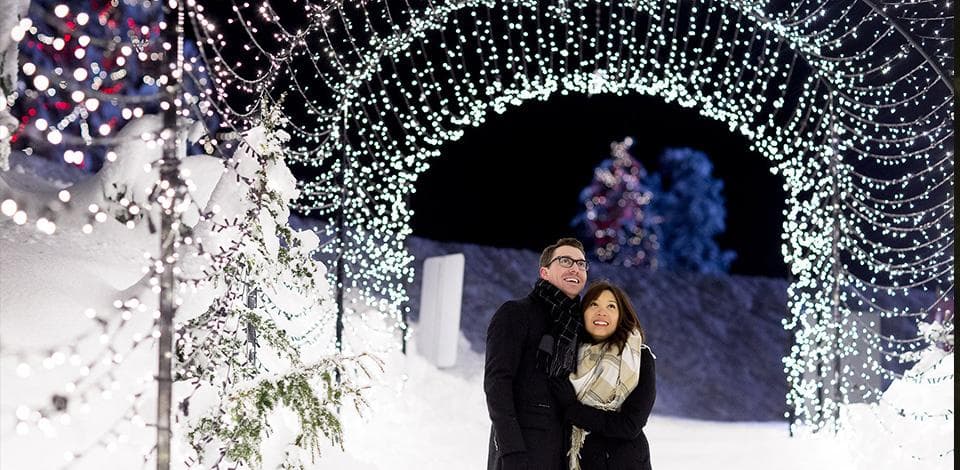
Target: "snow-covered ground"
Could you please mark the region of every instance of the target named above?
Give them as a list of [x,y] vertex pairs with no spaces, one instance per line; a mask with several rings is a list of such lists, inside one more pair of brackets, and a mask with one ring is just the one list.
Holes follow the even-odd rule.
[[[144,253],[155,253],[158,243],[142,224],[131,229],[108,217],[88,236],[78,230],[89,217],[84,209],[100,191],[87,185],[74,192],[79,210],[63,213],[54,235],[41,234],[33,225],[19,226],[9,217],[0,217],[0,397],[0,468],[7,470],[58,469],[132,469],[153,467],[151,449],[155,442],[154,432],[156,348],[149,335],[157,296],[142,288]],[[815,437],[789,437],[787,422],[714,422],[653,415],[646,429],[656,469],[836,469],[945,470],[953,467],[953,385],[953,355],[935,351],[928,355],[909,382],[893,385],[887,408],[851,407],[849,416],[857,431],[841,439],[826,432]],[[416,353],[416,323],[406,356],[395,349],[382,353],[383,373],[375,376],[366,393],[370,406],[360,417],[349,405],[342,408],[344,449],[328,446],[316,464],[317,468],[358,469],[485,469],[489,426],[482,386],[483,358],[461,334],[457,365],[440,371]],[[377,314],[348,319],[346,350],[358,352],[396,340],[375,323]],[[270,444],[295,432],[290,425],[278,422],[263,449],[265,468],[273,468],[284,447]],[[56,198],[58,188],[26,195],[0,181],[0,192],[37,200]],[[184,436],[175,436],[174,468],[186,468],[178,457],[185,444]],[[110,328],[101,331],[101,319],[109,319]],[[897,410],[905,410],[907,421],[899,420]],[[925,416],[927,421],[912,420],[913,416]],[[191,310],[189,298],[181,309]]]
[[[396,354],[387,359],[387,372],[382,378],[383,386],[371,390],[372,407],[363,418],[350,413],[345,423],[345,452],[328,448],[321,463],[329,468],[374,469],[485,469],[489,426],[482,386],[483,356],[470,349],[468,342],[461,335],[457,365],[448,369],[438,369],[416,353],[416,325],[413,325],[414,337],[407,356]],[[658,470],[684,470],[704,468],[738,470],[765,469],[854,469],[838,440],[830,438],[790,438],[787,422],[736,423],[703,421],[655,415],[650,418],[646,431],[650,443],[654,467]]]
[[[478,469],[485,468],[489,426],[482,387],[483,358],[461,334],[456,367],[439,370],[416,353],[416,323],[406,356],[397,351],[384,355],[384,373],[375,379],[367,395],[371,406],[361,417],[350,407],[344,407],[344,449],[327,447],[318,463],[321,468],[362,469]],[[0,283],[3,328],[0,339],[5,348],[50,349],[95,326],[84,314],[85,308],[111,309],[100,300],[121,296],[122,289],[140,278],[138,251],[148,249],[127,239],[131,231],[108,222],[92,237],[64,229],[51,236],[29,227],[17,227],[8,218],[0,223],[0,251],[4,252]],[[74,413],[69,424],[53,421],[18,432],[15,418],[21,405],[39,406],[49,402],[77,372],[67,355],[65,363],[33,363],[27,376],[15,360],[0,362],[0,468],[14,470],[62,468],[67,453],[77,453],[96,441],[118,418],[125,422],[104,437],[110,444],[74,462],[73,468],[117,469],[144,468],[142,453],[150,448],[154,433],[140,421],[151,421],[155,387],[149,379],[155,369],[155,348],[150,345],[112,370],[116,380],[106,384],[110,391],[90,398],[91,411]],[[789,438],[787,423],[725,423],[683,419],[654,415],[647,429],[656,468],[661,470],[698,468],[737,469],[851,468],[832,441]],[[123,418],[128,396],[144,391],[145,401],[139,406],[140,418]],[[98,341],[95,335],[84,344],[95,350]],[[126,328],[133,331],[144,326],[130,324]]]

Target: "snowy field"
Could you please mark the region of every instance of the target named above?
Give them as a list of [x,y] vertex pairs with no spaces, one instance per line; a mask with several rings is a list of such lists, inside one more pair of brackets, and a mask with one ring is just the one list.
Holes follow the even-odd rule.
[[[52,236],[0,216],[0,344],[4,352],[0,367],[0,470],[61,469],[136,469],[153,467],[155,398],[156,346],[149,334],[158,297],[143,288],[145,252],[155,254],[158,244],[143,223],[131,229],[106,216],[89,236],[78,231],[91,216],[84,210],[93,202],[102,204],[104,181],[90,180],[73,188],[77,210],[61,213],[60,228]],[[721,469],[942,470],[953,469],[953,354],[934,349],[916,367],[912,379],[892,385],[879,408],[848,407],[854,430],[841,438],[826,433],[813,438],[789,437],[787,422],[714,422],[653,415],[646,429],[656,470]],[[440,371],[416,353],[416,323],[411,325],[413,333],[408,355],[381,349],[397,341],[375,333],[386,331],[375,312],[346,319],[346,351],[358,352],[379,348],[384,372],[374,376],[366,395],[371,407],[359,417],[349,405],[342,408],[344,448],[327,447],[313,467],[337,469],[485,469],[489,426],[482,386],[483,358],[461,333],[457,365]],[[296,421],[279,412],[271,416],[271,435],[263,443],[263,468],[274,469],[297,430]],[[178,316],[198,311],[213,293],[201,290],[186,296]],[[97,176],[103,178],[131,175],[144,179],[141,169],[131,164]],[[171,452],[180,469],[186,439],[178,434]],[[30,187],[34,202],[57,198],[57,187],[45,192]],[[204,410],[200,400],[191,401],[189,421]],[[196,159],[190,164],[198,166],[220,163]],[[189,384],[174,386],[175,400]],[[100,318],[110,319],[111,328],[102,328]]]
[[[416,353],[416,323],[407,356],[397,351],[384,355],[384,372],[374,380],[367,394],[371,407],[360,417],[349,407],[344,407],[344,449],[325,448],[316,468],[351,469],[485,469],[489,425],[482,387],[483,359],[461,334],[457,366],[440,371]],[[42,404],[61,388],[72,369],[68,363],[35,364],[27,378],[20,375],[19,364],[9,361],[0,364],[0,405],[1,411],[0,468],[14,470],[67,468],[88,469],[120,469],[151,468],[153,461],[144,463],[142,456],[151,447],[154,434],[142,423],[149,420],[155,406],[150,398],[155,386],[150,378],[156,364],[152,346],[127,355],[104,392],[90,401],[93,412],[79,412],[69,423],[49,422],[20,435],[13,422],[21,403]],[[0,247],[5,255],[0,285],[3,313],[0,337],[6,347],[29,347],[36,349],[52,346],[91,326],[83,314],[84,307],[110,308],[95,299],[111,298],[140,275],[136,251],[145,248],[124,237],[135,235],[123,229],[102,231],[107,240],[63,232],[48,236],[3,222],[0,228]],[[815,438],[790,438],[786,422],[746,423],[712,422],[653,415],[646,430],[657,470],[720,469],[853,469],[878,468],[855,463],[847,441],[829,435]],[[111,425],[119,432],[105,436],[106,445],[64,467],[65,454],[89,447]],[[136,418],[125,417],[127,394],[145,393]],[[933,465],[916,464],[915,469],[934,470],[953,468],[952,458]],[[945,382],[943,393],[936,401],[953,403],[951,382]],[[272,461],[283,448],[264,448],[264,464]],[[119,240],[127,242],[128,249],[117,249]],[[946,442],[937,442],[935,448],[951,448]],[[910,466],[883,466],[903,470]]]
[[[368,393],[371,408],[359,417],[350,406],[344,408],[344,451],[334,448],[325,449],[317,468],[356,469],[485,469],[489,425],[482,386],[483,357],[461,336],[456,367],[439,370],[416,353],[416,324],[412,325],[413,333],[408,356],[396,351],[385,356],[384,373],[375,379]],[[38,349],[54,346],[91,327],[82,313],[85,308],[110,309],[98,299],[114,298],[118,290],[139,278],[137,251],[148,248],[134,242],[143,238],[120,227],[115,232],[105,223],[102,239],[65,231],[49,236],[5,222],[0,231],[0,248],[5,253],[1,281],[4,312],[1,338],[5,346]],[[64,454],[89,447],[92,440],[120,419],[132,421],[121,425],[106,447],[75,461],[71,468],[110,469],[151,468],[140,456],[150,447],[153,433],[138,420],[148,420],[154,404],[149,397],[154,388],[150,377],[155,366],[152,346],[129,356],[115,371],[117,380],[90,403],[93,412],[78,412],[69,423],[47,423],[22,435],[16,431],[13,417],[22,403],[39,404],[57,392],[74,369],[68,364],[35,364],[26,378],[17,369],[20,365],[7,360],[0,369],[0,403],[3,411],[0,467],[6,470],[64,468]],[[724,469],[759,469],[852,468],[833,442],[789,438],[786,423],[728,423],[701,421],[653,415],[647,429],[657,470],[705,468]],[[138,408],[143,417],[125,418],[124,396],[141,392],[147,397]],[[265,463],[270,461],[278,449],[265,449]]]
[[[388,360],[388,372],[383,378],[385,386],[374,390],[372,409],[362,418],[350,414],[345,424],[345,452],[329,448],[321,462],[323,468],[378,469],[485,469],[490,422],[487,416],[482,387],[483,356],[470,350],[467,340],[461,337],[457,364],[453,368],[440,370],[415,353],[416,345],[412,343],[409,356],[393,355]],[[653,415],[645,429],[650,443],[654,468],[658,470],[723,469],[736,470],[767,469],[854,469],[854,465],[835,439],[790,438],[786,422],[754,423],[730,423],[703,421]]]

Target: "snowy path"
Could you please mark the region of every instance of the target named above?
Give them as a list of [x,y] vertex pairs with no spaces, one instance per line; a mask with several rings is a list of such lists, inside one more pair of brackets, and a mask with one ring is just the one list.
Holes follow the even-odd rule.
[[[461,337],[457,366],[449,370],[438,370],[415,353],[416,345],[412,343],[407,357],[397,354],[388,358],[388,373],[382,379],[389,386],[371,390],[372,408],[363,419],[349,412],[344,422],[346,454],[336,449],[328,449],[320,463],[328,468],[373,469],[485,469],[489,425],[482,387],[483,356],[469,350],[466,340]],[[645,431],[651,443],[653,466],[658,470],[685,470],[701,468],[742,470],[775,468],[785,470],[820,468],[838,470],[853,468],[842,460],[846,456],[830,441],[789,438],[787,423],[726,423],[694,420],[653,415]]]

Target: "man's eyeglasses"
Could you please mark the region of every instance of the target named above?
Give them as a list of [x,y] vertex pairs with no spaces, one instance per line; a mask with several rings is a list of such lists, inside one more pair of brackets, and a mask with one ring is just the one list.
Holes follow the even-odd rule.
[[554,258],[548,263],[548,266],[556,260],[562,268],[569,268],[576,264],[578,268],[584,271],[588,271],[589,267],[589,263],[584,259],[574,259],[568,256],[561,255]]

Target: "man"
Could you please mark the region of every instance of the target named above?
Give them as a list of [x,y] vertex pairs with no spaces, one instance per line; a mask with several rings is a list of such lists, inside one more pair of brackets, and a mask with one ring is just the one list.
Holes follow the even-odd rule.
[[550,390],[549,378],[567,375],[576,368],[578,337],[583,322],[578,298],[586,282],[588,265],[585,259],[583,245],[574,238],[563,238],[543,250],[540,258],[539,278],[532,292],[524,298],[508,301],[499,308],[491,320],[487,333],[484,384],[488,409],[492,422],[488,464],[489,470],[557,470],[565,468],[569,438],[563,425],[562,411],[556,405]]

